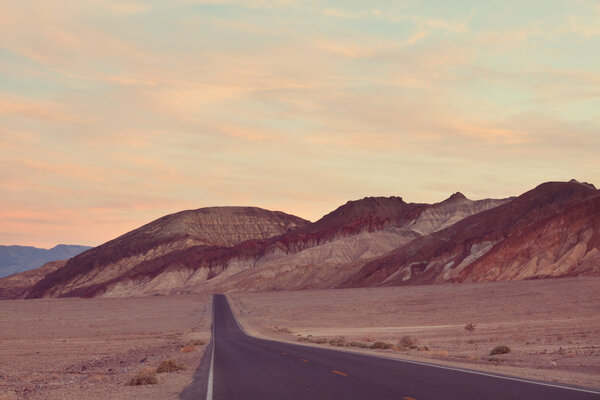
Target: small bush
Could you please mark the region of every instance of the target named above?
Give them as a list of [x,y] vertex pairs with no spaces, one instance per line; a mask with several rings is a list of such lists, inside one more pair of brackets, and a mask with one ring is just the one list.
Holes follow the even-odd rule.
[[329,343],[332,346],[337,346],[339,347],[346,346],[346,341],[344,337],[341,336],[337,338],[330,340]]
[[410,336],[402,336],[398,342],[398,347],[403,348],[409,348],[412,346],[416,346],[417,342],[417,338]]
[[127,385],[131,386],[146,385],[157,384],[158,382],[155,371],[151,368],[147,368],[139,372],[138,374],[131,378]]
[[331,341],[325,338],[314,338],[310,335],[306,336],[308,337],[299,337],[298,336],[297,341],[304,342],[320,344],[331,343]]
[[440,350],[436,352],[437,356],[444,358],[448,358],[449,354],[449,352],[445,350]]
[[174,372],[187,369],[186,368],[186,366],[172,359],[168,359],[170,360],[163,361],[160,363],[156,371],[157,373],[161,373]]
[[276,326],[271,328],[273,332],[281,333],[292,334],[293,332],[289,329],[286,327],[278,327]]
[[511,352],[510,348],[508,346],[502,345],[498,345],[500,346],[496,346],[490,353],[490,355],[492,355],[507,354]]
[[205,344],[204,340],[194,339],[187,342],[186,346],[201,346]]
[[466,324],[464,329],[470,332],[474,331],[476,329],[476,325],[472,323],[468,323]]
[[189,346],[189,345],[181,348],[180,351],[182,353],[189,353],[195,350],[195,346]]
[[393,345],[392,344],[379,341],[375,342],[369,347],[372,349],[388,349],[393,347]]

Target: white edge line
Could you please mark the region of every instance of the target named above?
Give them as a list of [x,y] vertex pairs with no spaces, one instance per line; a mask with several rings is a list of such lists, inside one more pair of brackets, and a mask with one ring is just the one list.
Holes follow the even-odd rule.
[[213,373],[214,359],[215,340],[214,329],[215,321],[214,317],[215,313],[214,295],[213,294],[212,315],[212,349],[211,360],[208,379],[207,385],[207,389],[206,400],[213,400],[213,379],[214,371]]
[[495,378],[520,382],[544,386],[595,394],[600,394],[600,391],[593,390],[560,385],[525,379],[471,370],[428,363],[416,361],[400,359],[386,356],[366,354],[343,349],[331,348],[324,348],[313,346],[308,346],[297,343],[292,343],[270,339],[257,338],[249,334],[240,324],[232,309],[232,314],[239,328],[248,336],[253,338],[296,346],[306,348],[313,348],[348,353],[366,357],[371,357],[418,365],[467,373]]

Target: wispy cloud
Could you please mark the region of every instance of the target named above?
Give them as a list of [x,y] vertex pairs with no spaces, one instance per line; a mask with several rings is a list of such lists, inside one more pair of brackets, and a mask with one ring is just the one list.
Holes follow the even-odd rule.
[[[314,220],[346,200],[366,195],[401,195],[409,201],[438,201],[462,187],[472,188],[471,196],[511,195],[538,182],[570,175],[600,182],[596,166],[600,76],[594,51],[600,44],[596,23],[599,10],[595,2],[574,2],[568,14],[549,4],[543,11],[524,4],[512,11],[485,4],[446,7],[428,2],[378,2],[371,4],[335,1],[237,0],[180,0],[169,2],[94,0],[71,2],[60,0],[30,6],[23,2],[4,2],[0,7],[0,175],[0,204],[4,243],[36,244],[84,239],[86,244],[97,244],[163,214],[185,208],[242,203],[283,210]],[[36,222],[45,227],[28,234]],[[441,184],[452,181],[454,190]]]

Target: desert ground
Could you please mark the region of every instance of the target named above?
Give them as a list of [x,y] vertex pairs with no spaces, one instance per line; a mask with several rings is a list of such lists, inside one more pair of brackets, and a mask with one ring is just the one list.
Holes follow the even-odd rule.
[[[209,296],[187,296],[110,299],[53,299],[0,301],[0,399],[175,399],[192,381],[192,377],[201,360],[205,348],[210,339],[211,311],[212,304]],[[173,359],[187,367],[182,371],[156,374],[157,384],[129,387],[128,382],[142,370],[156,368],[160,361]]]
[[[229,294],[230,302],[243,327],[250,333],[257,336],[318,346],[332,346],[331,341],[342,350],[370,352],[381,355],[487,371],[600,389],[600,278],[568,278],[514,282],[331,290]],[[508,346],[511,351],[507,354],[490,355],[492,349],[501,345]],[[377,342],[388,343],[389,349],[362,349]],[[470,323],[473,330],[464,329]]]
[[[596,388],[600,388],[600,278],[570,278],[564,279],[495,283],[283,292],[229,293],[230,302],[243,327],[253,335],[315,346],[331,346],[330,340],[340,349],[469,368]],[[54,299],[2,301],[0,309],[0,399],[175,399],[192,381],[210,337],[211,315],[211,299],[209,295],[188,295],[113,299]],[[158,385],[127,386],[131,378],[146,369],[155,369],[163,360],[174,359],[188,368],[182,371],[156,374]],[[490,356],[491,350],[498,345],[509,346],[511,353]],[[378,342],[386,344],[387,349],[365,349]],[[468,324],[473,324],[473,330],[464,329]]]

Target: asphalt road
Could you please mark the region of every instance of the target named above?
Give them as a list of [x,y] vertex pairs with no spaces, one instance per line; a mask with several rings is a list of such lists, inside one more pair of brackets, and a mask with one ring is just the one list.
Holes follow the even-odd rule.
[[419,364],[365,355],[264,340],[246,335],[240,328],[232,313],[225,295],[214,295],[213,351],[209,377],[207,398],[212,400],[273,399],[344,399],[463,400],[475,399],[480,400],[494,399],[501,400],[519,399],[528,400],[600,399],[600,393],[583,389],[563,387],[549,383],[537,383],[513,378]]

